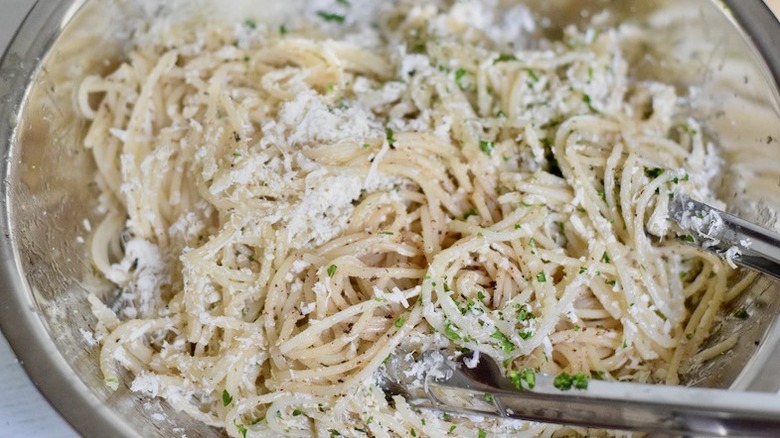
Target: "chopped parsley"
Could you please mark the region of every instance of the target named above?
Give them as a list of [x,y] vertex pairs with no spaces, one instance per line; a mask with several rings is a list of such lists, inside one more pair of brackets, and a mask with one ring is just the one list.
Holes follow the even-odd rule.
[[547,281],[545,272],[543,271],[541,272],[539,272],[536,276],[537,281],[541,283],[543,283]]
[[588,385],[588,378],[584,373],[580,372],[572,376],[572,380],[574,388],[582,390],[587,389]]
[[616,280],[612,279],[613,280],[605,280],[605,282],[607,285],[614,286],[616,285]]
[[234,424],[236,427],[238,431],[242,436],[244,438],[246,438],[247,430],[246,426],[243,424],[235,422],[235,420],[234,419]]
[[666,169],[660,168],[645,168],[645,175],[649,177],[654,179],[657,178],[663,174],[664,174],[665,170]]
[[398,328],[401,328],[404,324],[406,322],[406,318],[404,317],[400,317],[394,322],[394,326]]
[[503,110],[499,110],[496,115],[497,118],[506,118],[506,114]]
[[611,262],[611,260],[607,252],[605,251],[602,256],[601,261],[604,263],[610,264]]
[[366,430],[356,427],[354,427],[353,429],[358,432],[365,434],[369,434],[368,433]]
[[486,431],[480,428],[479,430],[478,437],[479,438],[486,438],[487,436],[487,435]]
[[454,432],[457,426],[455,425],[451,425],[447,432],[448,434],[452,434],[452,432]]
[[392,129],[388,128],[386,130],[386,134],[387,140],[391,148],[395,148],[396,144],[396,140],[394,137],[394,132]]
[[492,394],[489,394],[487,393],[483,395],[484,400],[491,403],[494,401],[494,398]]
[[248,28],[252,29],[256,29],[257,25],[256,20],[251,18],[249,18],[244,21],[244,25]]
[[734,314],[735,317],[741,320],[747,320],[750,316],[750,315],[745,308],[739,308]]
[[292,415],[293,416],[298,416],[302,415],[302,411],[301,410],[296,408],[296,409],[293,410]]
[[698,132],[687,124],[684,124],[680,126],[685,132],[692,136],[695,136],[697,133]]
[[288,32],[288,30],[284,24],[283,24],[279,26],[279,33],[281,36],[285,36]]
[[329,429],[328,432],[330,433],[330,437],[332,438],[336,437],[343,436],[338,430],[334,429]]
[[527,321],[531,319],[535,319],[536,317],[529,309],[526,304],[516,305],[517,312],[516,315],[518,320],[523,321]]
[[583,274],[583,273],[587,272],[587,268],[583,266],[582,265],[579,269],[579,274]]
[[587,389],[588,385],[588,377],[584,373],[580,372],[573,375],[568,375],[570,374],[564,372],[555,377],[553,383],[556,388],[562,391],[570,390],[573,387],[577,389]]
[[412,437],[416,437],[417,435],[417,434],[414,428],[413,427],[410,431],[410,433]]
[[466,220],[470,217],[473,216],[478,216],[478,211],[477,213],[476,209],[472,208],[464,214],[463,219]]
[[494,147],[494,143],[491,141],[480,141],[480,146],[479,146],[481,151],[489,156],[492,152]]
[[345,21],[345,16],[339,14],[331,13],[324,11],[318,11],[317,14],[319,17],[328,22],[344,23]]
[[524,340],[528,340],[533,334],[529,331],[522,331],[518,332],[518,334],[519,337]]
[[336,265],[331,265],[327,268],[327,272],[328,276],[332,278],[336,272],[338,268]]
[[464,92],[466,87],[463,86],[461,82],[463,78],[467,73],[465,69],[461,68],[459,68],[455,73],[454,77],[455,81],[460,89]]
[[347,7],[350,7],[351,5],[348,0],[336,0],[336,3],[343,5]]
[[531,369],[527,368],[519,371],[511,371],[509,374],[509,378],[515,388],[519,390],[523,390],[523,384],[524,382],[528,389],[533,389],[535,386],[535,372]]
[[486,297],[486,296],[483,291],[478,291],[477,294],[478,299],[483,302],[485,301]]
[[533,82],[537,82],[539,81],[539,77],[535,71],[533,69],[527,68],[525,70]]
[[454,341],[459,341],[462,339],[461,337],[455,330],[449,322],[444,326],[444,331],[446,336]]
[[501,63],[499,62],[516,61],[517,57],[513,54],[501,54],[495,59],[494,64]]
[[497,328],[491,336],[491,338],[496,339],[500,342],[504,351],[508,353],[515,349],[515,345],[500,331]]
[[222,393],[222,397],[223,405],[227,406],[232,402],[233,398],[229,392],[225,389],[224,389]]
[[592,373],[592,377],[597,380],[604,380],[606,375],[604,371],[593,371]]
[[592,106],[592,102],[591,98],[588,94],[584,94],[583,97],[583,101],[593,113],[598,111]]
[[684,238],[685,241],[691,243],[695,243],[695,238],[691,235],[686,235]]

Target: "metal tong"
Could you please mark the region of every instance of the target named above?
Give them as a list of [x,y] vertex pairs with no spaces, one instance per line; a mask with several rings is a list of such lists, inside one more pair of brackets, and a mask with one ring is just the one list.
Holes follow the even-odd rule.
[[685,237],[685,241],[722,256],[726,255],[732,247],[738,250],[730,258],[735,264],[762,272],[780,280],[780,235],[766,228],[754,224],[703,203],[696,201],[685,195],[675,194],[669,204],[670,218],[683,229],[692,233]]
[[[410,378],[403,370],[404,359],[395,356],[390,362],[384,386],[386,391],[404,395],[413,406],[457,413],[483,415],[600,428],[637,431],[668,435],[780,437],[780,395],[773,393],[746,392],[716,389],[590,380],[586,389],[572,389],[564,391],[555,387],[551,376],[536,374],[533,388],[519,388],[503,376],[498,364],[488,356],[481,354],[477,366],[470,370],[463,362],[465,355],[455,364],[441,359],[423,373],[423,385],[416,385],[409,380],[420,380],[418,375]],[[442,354],[434,351],[423,355]]]

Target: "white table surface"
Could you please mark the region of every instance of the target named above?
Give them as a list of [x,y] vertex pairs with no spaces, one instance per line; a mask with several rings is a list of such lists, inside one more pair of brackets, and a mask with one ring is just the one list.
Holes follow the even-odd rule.
[[[0,438],[29,436],[34,437],[69,438],[78,436],[71,426],[52,408],[38,391],[22,369],[5,338],[0,334],[0,383],[2,387],[0,401]],[[35,0],[0,0],[0,51],[4,50],[16,29]],[[766,0],[776,13],[780,12],[780,0]]]

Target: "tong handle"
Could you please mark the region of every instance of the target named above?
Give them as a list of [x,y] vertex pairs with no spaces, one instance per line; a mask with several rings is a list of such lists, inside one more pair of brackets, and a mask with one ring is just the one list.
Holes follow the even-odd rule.
[[454,368],[444,364],[439,365],[447,368],[427,375],[425,381],[426,398],[414,401],[419,406],[460,413],[488,415],[534,421],[599,428],[648,432],[661,435],[780,437],[780,395],[773,393],[750,392],[716,389],[590,380],[586,389],[571,389],[563,391],[555,387],[553,377],[536,374],[534,388],[518,390],[502,376],[495,362],[483,355],[476,369],[471,369],[461,366]]

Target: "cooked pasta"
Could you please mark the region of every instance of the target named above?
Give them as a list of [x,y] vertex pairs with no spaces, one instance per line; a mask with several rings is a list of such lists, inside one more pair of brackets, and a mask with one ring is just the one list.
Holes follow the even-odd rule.
[[[530,422],[444,415],[416,409],[400,396],[386,397],[378,383],[387,357],[412,357],[423,351],[478,351],[496,358],[507,372],[524,368],[553,375],[564,371],[613,380],[677,384],[688,368],[733,346],[736,338],[699,353],[722,307],[740,291],[731,287],[733,271],[722,259],[678,242],[667,218],[668,197],[676,190],[717,205],[708,187],[719,166],[716,152],[695,120],[687,118],[674,86],[632,79],[622,52],[626,29],[567,30],[562,41],[542,41],[527,49],[507,44],[522,37],[473,17],[492,2],[376,2],[372,19],[354,20],[346,1],[308,14],[295,26],[272,27],[248,19],[245,23],[153,26],[112,73],[83,81],[77,101],[90,126],[83,144],[94,153],[106,216],[90,240],[94,266],[120,290],[108,303],[91,296],[101,348],[100,365],[108,386],[118,388],[121,368],[132,374],[131,390],[164,400],[194,418],[238,436],[518,436],[548,436],[586,431]],[[523,17],[522,6],[503,13]]]

